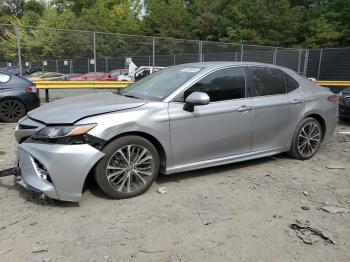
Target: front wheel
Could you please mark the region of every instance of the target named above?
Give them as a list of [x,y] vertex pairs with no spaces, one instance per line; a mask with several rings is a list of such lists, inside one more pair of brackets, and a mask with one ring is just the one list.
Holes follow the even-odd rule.
[[302,160],[307,160],[314,156],[318,150],[321,144],[322,138],[322,129],[320,123],[316,119],[307,117],[299,125],[294,135],[289,153],[293,157]]
[[97,165],[95,169],[95,179],[102,191],[112,198],[117,199],[129,198],[140,195],[147,191],[157,177],[159,170],[159,156],[157,150],[150,141],[138,136],[126,136],[117,139],[108,144],[103,150],[105,156]]

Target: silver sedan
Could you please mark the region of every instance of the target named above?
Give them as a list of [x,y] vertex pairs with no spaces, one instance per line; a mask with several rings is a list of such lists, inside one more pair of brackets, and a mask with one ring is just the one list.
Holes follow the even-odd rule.
[[335,131],[337,120],[337,97],[326,88],[319,86],[289,69],[267,64],[254,63],[213,62],[186,64],[164,69],[132,84],[120,92],[98,93],[54,101],[28,113],[19,123],[16,129],[16,137],[19,143],[18,165],[15,169],[18,183],[29,189],[42,192],[52,198],[69,201],[77,201],[81,199],[84,183],[89,175],[94,176],[101,189],[112,198],[127,198],[139,195],[147,191],[159,173],[169,174],[263,157],[286,152],[296,159],[305,160],[311,158],[319,148]]

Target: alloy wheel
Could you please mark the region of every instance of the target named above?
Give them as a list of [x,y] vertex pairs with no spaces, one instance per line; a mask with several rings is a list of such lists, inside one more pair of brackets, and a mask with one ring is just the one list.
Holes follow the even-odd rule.
[[21,117],[23,117],[25,113],[25,109],[24,105],[20,101],[13,99],[10,99],[0,102],[0,115],[1,119],[7,122],[14,122],[18,121]]
[[321,130],[319,125],[313,121],[305,124],[300,130],[298,135],[297,144],[297,148],[299,152],[300,155],[306,158],[311,156],[317,151],[321,141]]
[[119,192],[129,193],[134,192],[140,189],[146,185],[152,178],[153,163],[153,159],[152,155],[150,151],[144,147],[140,145],[126,145],[117,150],[112,156],[109,160],[107,166],[106,170],[106,174],[108,182],[112,185],[115,190]]

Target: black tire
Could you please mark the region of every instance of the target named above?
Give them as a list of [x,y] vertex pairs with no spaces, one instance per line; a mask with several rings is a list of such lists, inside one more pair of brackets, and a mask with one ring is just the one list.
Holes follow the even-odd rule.
[[[153,144],[146,139],[138,136],[124,136],[111,141],[103,150],[105,157],[99,161],[95,168],[94,172],[95,180],[103,192],[113,199],[122,199],[134,197],[142,194],[148,190],[159,173],[159,166],[160,164],[159,155]],[[137,164],[137,159],[133,161],[128,165],[126,161],[122,160],[121,151],[129,150],[130,157],[126,157],[130,159],[133,157],[137,158],[141,154],[140,150],[143,150],[146,149],[146,153],[141,156],[145,156],[144,159],[151,158],[141,163]],[[106,177],[114,174],[112,171],[107,169],[107,167],[118,170],[120,171],[114,171],[121,174],[116,175],[111,178]],[[133,188],[132,192],[124,192],[124,187],[123,182],[126,183],[125,190]],[[140,172],[146,173],[150,175],[140,177]],[[139,185],[146,181],[142,186]],[[122,172],[121,169],[127,170]],[[128,175],[131,178],[127,178]],[[130,153],[131,149],[133,152]],[[142,162],[143,158],[140,159]],[[125,177],[125,182],[123,177]]]
[[[307,117],[300,122],[294,134],[292,141],[290,150],[288,154],[293,157],[300,160],[306,160],[312,158],[317,152],[321,144],[323,136],[323,132],[320,124],[316,119],[309,117]],[[310,127],[308,126],[312,126],[318,130],[318,136],[315,137],[319,140],[316,144],[316,141],[311,141],[310,137],[313,137],[311,133],[309,138],[310,139],[305,139],[303,142],[303,137],[305,133],[302,131],[304,127],[305,128]],[[309,148],[313,147],[312,151],[311,149],[308,154],[306,154],[302,151],[304,143],[311,146]]]
[[6,99],[1,101],[0,102],[0,121],[8,123],[14,123],[16,122],[26,115],[26,108],[24,104],[20,101],[16,99]]

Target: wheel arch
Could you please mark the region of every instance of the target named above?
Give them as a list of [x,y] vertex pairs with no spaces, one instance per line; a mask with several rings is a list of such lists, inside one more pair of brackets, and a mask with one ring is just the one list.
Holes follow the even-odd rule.
[[313,118],[319,122],[321,126],[322,132],[322,142],[324,138],[327,130],[326,129],[326,122],[324,118],[319,114],[315,113],[312,113],[307,115],[302,119],[309,118],[307,117]]
[[108,140],[108,142],[103,146],[105,146],[111,142],[113,140],[117,139],[121,137],[133,135],[142,137],[150,141],[157,150],[159,154],[161,168],[160,169],[161,172],[165,171],[167,158],[166,152],[164,148],[164,147],[159,140],[152,135],[148,133],[140,131],[128,131],[130,132],[125,132],[117,135]]
[[[121,133],[109,139],[102,149],[112,141],[119,138],[132,135],[134,136],[138,136],[146,139],[151,142],[156,149],[159,154],[160,162],[160,172],[165,174],[167,157],[164,147],[159,140],[154,137],[154,136],[144,132],[138,131],[129,131],[131,132],[127,132]],[[85,178],[85,179],[82,190],[83,192],[85,188],[87,181],[91,180],[93,177],[93,172],[98,162],[97,162],[90,170],[88,174]]]

